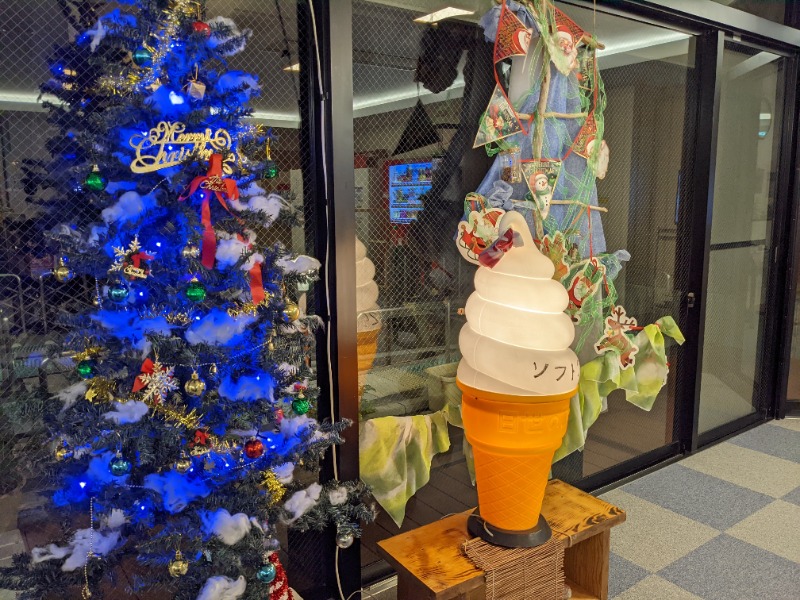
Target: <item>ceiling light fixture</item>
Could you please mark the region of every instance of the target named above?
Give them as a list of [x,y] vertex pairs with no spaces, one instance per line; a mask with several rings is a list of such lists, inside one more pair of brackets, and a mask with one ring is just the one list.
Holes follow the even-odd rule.
[[300,62],[293,64],[283,68],[282,70],[286,72],[299,72],[300,70]]
[[431,13],[414,19],[414,22],[430,24],[452,17],[468,15],[474,14],[475,11],[462,9],[449,6]]

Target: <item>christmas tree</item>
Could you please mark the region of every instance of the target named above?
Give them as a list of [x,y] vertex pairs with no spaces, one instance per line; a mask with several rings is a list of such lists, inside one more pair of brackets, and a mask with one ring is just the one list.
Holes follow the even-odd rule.
[[318,395],[312,361],[318,320],[305,314],[297,294],[315,278],[321,263],[310,257],[292,255],[268,229],[280,218],[297,218],[282,197],[264,191],[277,173],[271,131],[250,121],[248,102],[260,91],[257,76],[226,69],[227,58],[242,50],[251,34],[222,17],[205,20],[202,3],[179,0],[127,0],[105,3],[66,1],[76,33],[74,42],[53,51],[52,79],[41,88],[59,99],[47,105],[59,136],[50,143],[51,160],[27,163],[30,184],[54,192],[53,213],[80,219],[50,232],[64,256],[53,274],[63,282],[77,274],[94,279],[97,295],[94,308],[71,319],[65,343],[75,364],[71,384],[41,406],[55,458],[41,469],[52,479],[52,517],[67,525],[61,538],[20,557],[0,576],[0,587],[21,590],[20,599],[126,597],[119,570],[129,573],[132,557],[139,563],[131,588],[183,600],[291,598],[278,554],[277,529],[337,526],[337,545],[346,548],[359,533],[358,522],[372,518],[362,483],[317,482],[320,460],[348,423],[320,424],[315,418]]

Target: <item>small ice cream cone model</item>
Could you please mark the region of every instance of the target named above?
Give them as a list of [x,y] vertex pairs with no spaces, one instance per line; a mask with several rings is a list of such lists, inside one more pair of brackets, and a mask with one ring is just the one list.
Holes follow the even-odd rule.
[[371,369],[377,353],[378,336],[381,328],[380,314],[376,312],[379,308],[377,301],[379,293],[378,287],[374,280],[375,272],[375,265],[367,256],[366,246],[356,237],[356,302],[358,318],[357,324],[358,366],[359,399],[362,396],[366,373]]
[[[570,347],[574,337],[574,325],[567,314],[568,296],[563,286],[553,278],[554,266],[536,247],[524,218],[516,211],[503,215],[499,229],[501,236],[487,251],[493,260],[482,260],[475,276],[475,291],[468,299],[465,309],[467,322],[461,330],[459,341],[462,357],[458,369],[457,382],[462,391],[462,411],[465,433],[473,448],[481,519],[490,526],[505,533],[537,531],[542,503],[553,456],[566,432],[571,397],[577,392],[580,368],[577,357]],[[500,536],[483,537],[488,541],[505,545],[536,545],[549,539],[549,528],[544,524],[545,534],[534,543],[503,542]]]

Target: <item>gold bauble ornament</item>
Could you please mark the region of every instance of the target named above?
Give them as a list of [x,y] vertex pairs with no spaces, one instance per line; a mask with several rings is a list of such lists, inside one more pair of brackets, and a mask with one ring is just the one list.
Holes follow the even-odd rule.
[[299,306],[295,303],[287,300],[285,303],[285,307],[283,311],[283,318],[285,322],[292,322],[297,320],[300,316],[300,311]]
[[216,364],[214,363],[209,366],[208,371],[211,376],[216,376],[218,372],[218,368]]
[[175,579],[184,575],[188,572],[189,562],[185,560],[180,550],[176,550],[174,559],[168,563],[168,568],[169,574]]
[[183,258],[196,258],[200,256],[200,248],[195,245],[189,244],[183,248],[182,253]]
[[73,272],[67,265],[67,260],[63,257],[59,257],[57,261],[56,265],[52,271],[52,273],[56,280],[63,283],[71,280],[74,276]]
[[180,458],[175,462],[175,470],[180,473],[183,474],[189,471],[192,466],[192,462],[190,458],[183,453]]
[[200,379],[198,374],[195,370],[192,375],[190,380],[186,381],[184,388],[187,394],[192,397],[200,397],[206,389],[206,383],[201,379]]

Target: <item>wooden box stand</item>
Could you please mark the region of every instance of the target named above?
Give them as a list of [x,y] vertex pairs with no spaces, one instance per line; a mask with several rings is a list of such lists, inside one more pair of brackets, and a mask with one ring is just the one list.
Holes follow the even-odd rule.
[[[467,531],[467,517],[473,511],[467,511],[379,542],[379,551],[398,573],[398,600],[448,600],[452,599],[483,600],[486,596],[484,572],[475,567],[462,553],[462,545],[471,537]],[[572,600],[607,600],[611,527],[626,521],[625,512],[618,508],[558,480],[551,480],[547,488],[542,511],[553,531],[553,535],[565,545],[564,568],[567,584],[572,588]]]

